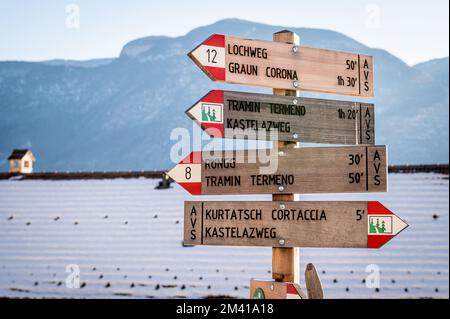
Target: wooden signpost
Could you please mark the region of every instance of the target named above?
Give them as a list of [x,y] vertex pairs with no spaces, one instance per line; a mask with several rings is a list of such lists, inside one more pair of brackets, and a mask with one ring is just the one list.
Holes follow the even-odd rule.
[[194,49],[188,55],[212,80],[238,84],[270,87],[282,89],[321,92],[366,97],[373,97],[373,64],[371,56],[306,47],[287,43],[245,39],[226,35],[214,34]]
[[[407,227],[406,223],[378,202],[294,202],[294,193],[354,193],[387,191],[387,146],[375,146],[374,105],[369,103],[337,101],[299,97],[299,90],[355,96],[364,98],[373,97],[373,61],[371,56],[299,46],[299,36],[287,30],[273,34],[273,41],[250,40],[226,35],[214,34],[189,53],[189,57],[214,81],[273,88],[273,95],[255,94],[215,90],[211,91],[185,112],[214,138],[226,138],[272,140],[279,147],[275,150],[222,151],[216,152],[193,152],[171,170],[167,174],[193,195],[254,194],[273,194],[273,202],[239,202],[185,201],[184,244],[192,245],[272,246],[272,281],[251,280],[250,298],[285,298],[305,299],[299,285],[299,247],[356,248],[379,248]],[[305,275],[308,298],[323,298],[323,291],[314,265],[308,264]],[[297,148],[300,142],[351,145],[355,146],[312,148]]]
[[356,201],[342,202],[311,202],[307,201],[293,202],[269,202],[235,201],[231,202],[211,201],[189,201],[185,203],[184,220],[184,244],[189,245],[265,246],[272,247],[311,247],[334,248],[379,248],[407,227],[406,223],[378,202],[360,202]]
[[[298,247],[272,247],[272,278],[279,282],[286,282],[299,283],[300,281],[299,277],[300,269],[300,255]],[[273,42],[288,43],[295,46],[299,46],[299,37],[294,32],[282,31],[273,34]],[[299,91],[286,89],[280,89],[276,87],[273,90],[273,94],[277,96],[284,96],[299,97]],[[295,200],[294,194],[272,194],[272,201],[282,201],[289,202]],[[277,142],[278,149],[291,148],[295,148],[300,146],[300,143],[281,140]]]
[[[265,150],[234,151],[230,153],[222,151],[212,155],[208,152],[193,152],[170,171],[167,174],[193,195],[250,194],[280,194],[303,193],[349,193],[372,192],[387,192],[387,155],[385,146],[354,146],[352,147],[335,147],[282,149],[271,154],[266,154]],[[269,170],[273,167],[274,173],[262,173],[262,168]]]
[[[203,128],[208,134],[217,138],[241,138],[265,140],[277,140],[298,142],[353,145],[362,144],[373,145],[375,141],[374,132],[375,121],[373,104],[331,100],[259,94],[214,90],[203,97],[186,111],[187,115]],[[270,134],[270,131],[275,131],[278,135]]]

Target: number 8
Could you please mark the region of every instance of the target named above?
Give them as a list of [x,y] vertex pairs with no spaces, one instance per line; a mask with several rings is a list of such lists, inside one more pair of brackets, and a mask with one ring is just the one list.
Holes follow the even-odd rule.
[[185,168],[185,177],[187,180],[191,179],[191,166],[190,168],[189,166]]

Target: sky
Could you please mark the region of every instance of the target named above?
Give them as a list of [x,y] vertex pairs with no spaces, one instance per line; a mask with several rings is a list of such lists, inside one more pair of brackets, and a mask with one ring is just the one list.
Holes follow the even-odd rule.
[[397,56],[410,65],[436,58],[449,56],[449,0],[414,1],[410,0],[326,0],[305,1],[301,0],[230,0],[222,1],[176,0],[154,1],[135,0],[119,1],[95,0],[34,0],[0,0],[0,60],[16,60],[37,61],[55,59],[68,59],[83,60],[118,56],[122,47],[131,40],[151,35],[180,36],[197,27],[210,24],[225,18],[238,18],[258,22],[289,27],[303,27],[328,29],[341,32],[371,47],[382,48]]

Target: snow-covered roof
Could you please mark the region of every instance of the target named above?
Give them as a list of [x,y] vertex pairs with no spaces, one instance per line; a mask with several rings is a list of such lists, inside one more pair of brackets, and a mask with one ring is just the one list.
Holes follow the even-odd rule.
[[29,151],[34,159],[34,156],[32,154],[31,150],[27,149],[14,149],[11,154],[8,158],[8,160],[14,160],[18,159],[19,160],[23,158]]

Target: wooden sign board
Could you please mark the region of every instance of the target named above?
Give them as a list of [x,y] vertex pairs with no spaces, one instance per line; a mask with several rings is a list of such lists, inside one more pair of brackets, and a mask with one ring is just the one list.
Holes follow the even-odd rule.
[[253,299],[307,299],[305,295],[301,290],[299,285],[295,283],[286,282],[266,281],[261,280],[251,279],[250,286],[250,298]]
[[284,149],[277,153],[272,150],[220,151],[213,154],[206,152],[193,152],[170,171],[168,175],[193,195],[253,194],[334,193],[387,192],[387,157],[386,146],[352,146],[350,147],[334,147],[312,148]]
[[234,201],[230,202],[214,201],[186,201],[184,215],[184,245],[191,245],[264,246],[269,247],[313,247],[336,248],[379,248],[407,227],[406,223],[378,202],[328,202],[320,201],[274,202]]
[[214,34],[194,49],[188,55],[212,80],[238,84],[262,86],[283,89],[309,91],[366,97],[373,97],[373,61],[372,56],[299,46],[291,44],[276,42],[246,39],[226,35]]
[[[364,144],[374,145],[375,141],[374,126],[374,104],[308,98],[292,97],[213,90],[206,95],[185,112],[209,134],[217,138],[226,138],[293,141],[298,142],[353,145]],[[269,134],[273,130],[277,135]]]

